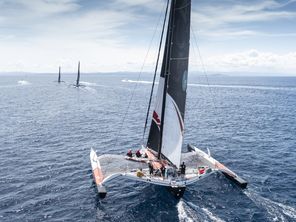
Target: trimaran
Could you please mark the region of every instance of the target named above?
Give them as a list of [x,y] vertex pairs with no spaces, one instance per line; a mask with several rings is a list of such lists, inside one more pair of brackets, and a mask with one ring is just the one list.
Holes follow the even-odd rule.
[[233,181],[241,187],[245,189],[248,183],[212,157],[209,151],[206,153],[196,147],[188,145],[188,153],[181,153],[184,134],[184,118],[188,71],[190,28],[191,0],[168,0],[165,22],[168,13],[167,31],[164,49],[162,65],[156,98],[156,104],[153,114],[147,144],[141,148],[140,155],[135,155],[130,153],[126,156],[120,155],[111,155],[107,154],[98,156],[95,151],[91,148],[90,157],[94,180],[100,197],[103,198],[108,194],[104,185],[106,182],[121,176],[129,179],[167,187],[177,197],[182,197],[187,186],[200,180],[215,172],[220,171],[228,178]]

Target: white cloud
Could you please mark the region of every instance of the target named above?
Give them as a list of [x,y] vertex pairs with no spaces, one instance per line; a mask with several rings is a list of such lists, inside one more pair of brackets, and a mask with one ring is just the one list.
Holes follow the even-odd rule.
[[1,4],[1,7],[5,13],[5,11],[10,13],[13,12],[22,11],[22,13],[30,14],[33,16],[43,16],[43,17],[54,14],[58,13],[62,13],[75,11],[80,8],[80,6],[77,2],[77,0],[50,0],[52,1],[44,0],[13,0],[15,1],[2,0],[0,4]]
[[[128,36],[125,36],[122,32],[123,27],[138,18],[140,17],[132,11],[121,11],[117,9],[99,8],[79,12],[79,15],[74,14],[65,16],[57,16],[53,15],[48,19],[38,20],[38,15],[30,15],[29,10],[23,10],[25,18],[24,24],[31,26],[28,35],[17,32],[12,34],[0,34],[0,39],[3,40],[0,44],[0,48],[1,52],[6,52],[0,54],[0,63],[1,71],[19,71],[42,72],[54,72],[59,65],[63,65],[63,70],[69,72],[76,70],[77,61],[82,59],[82,65],[85,72],[110,71],[138,70],[145,55],[147,44],[143,48],[132,45],[127,45]],[[18,27],[20,18],[10,18],[10,25]],[[31,10],[40,7],[30,3],[26,5]],[[61,2],[66,5],[75,3],[77,1],[69,1],[65,0]],[[54,6],[49,12],[57,12]],[[54,0],[55,6],[61,4]],[[45,7],[47,1],[42,1]],[[137,63],[137,70],[135,67],[134,63]],[[37,20],[34,22],[28,22],[32,20]],[[20,40],[20,35],[24,35]],[[17,1],[24,3],[24,1]]]
[[[222,5],[214,4],[211,5],[207,4],[203,6],[197,7],[192,11],[192,25],[194,29],[199,31],[202,35],[206,36],[217,37],[228,37],[232,36],[232,37],[256,35],[259,32],[255,30],[245,30],[245,24],[250,23],[266,22],[271,23],[272,21],[276,21],[286,19],[291,20],[296,18],[296,11],[285,11],[282,7],[296,1],[290,1],[285,3],[281,3],[271,0],[269,1],[235,2],[235,4],[226,4]],[[218,35],[221,33],[225,33],[225,35]],[[281,33],[284,35],[286,33]]]
[[[77,61],[81,59],[83,72],[110,71],[139,71],[142,65],[155,24],[151,24],[156,20],[155,16],[164,8],[166,1],[144,0],[115,0],[106,2],[103,7],[93,8],[83,8],[79,0],[28,0],[0,1],[1,8],[5,9],[0,17],[0,51],[5,53],[0,53],[0,71],[22,71],[45,72],[55,72],[60,64],[66,72],[76,71]],[[264,1],[251,4],[237,2],[232,5],[202,5],[198,7],[193,7],[192,18],[193,28],[210,43],[209,37],[221,40],[228,38],[239,39],[243,37],[266,36],[295,36],[295,33],[268,33],[261,31],[244,28],[232,24],[243,24],[249,22],[270,21],[295,18],[296,12],[288,12],[281,9],[282,5],[274,1]],[[227,71],[246,70],[259,71],[272,69],[292,73],[295,68],[295,50],[291,49],[292,53],[280,54],[275,52],[271,53],[261,52],[259,46],[258,50],[229,54],[222,54],[218,55],[212,51],[205,59],[208,70]],[[151,71],[155,60],[156,50],[153,46],[146,62],[146,67]],[[147,33],[147,40],[143,40],[143,33]],[[132,24],[139,24],[134,28]]]
[[[296,51],[284,54],[279,54],[268,52],[262,52],[255,49],[251,49],[243,52],[228,54],[223,54],[215,56],[211,56],[203,58],[204,62],[207,71],[230,72],[251,72],[259,74],[287,74],[296,75]],[[194,65],[196,67],[191,69],[201,71],[200,66]],[[195,61],[190,61],[193,63]]]

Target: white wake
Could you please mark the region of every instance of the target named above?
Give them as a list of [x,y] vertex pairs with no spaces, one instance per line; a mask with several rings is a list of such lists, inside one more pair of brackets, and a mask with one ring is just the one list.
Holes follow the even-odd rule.
[[97,84],[95,83],[90,82],[80,81],[81,86],[82,85],[89,86],[97,86]]
[[296,221],[296,209],[290,206],[284,205],[286,204],[279,203],[263,197],[258,194],[254,193],[255,192],[246,191],[245,193],[257,206],[262,208],[265,209],[272,218],[270,218],[274,221],[280,221],[284,222],[286,221],[290,221],[285,218],[287,217],[293,220],[294,221]]
[[214,85],[208,84],[203,84],[191,83],[187,85],[189,86],[198,87],[221,88],[226,88],[243,89],[250,89],[267,90],[278,90],[295,91],[296,89],[296,88],[292,87],[284,87],[266,86],[261,86],[243,85],[224,85],[212,84]]
[[18,85],[29,85],[32,84],[28,81],[24,80],[20,80],[16,83],[18,83]]
[[[146,81],[140,80],[141,81],[131,80],[124,79],[120,81],[123,81],[121,82],[130,83],[134,83],[147,84],[151,84],[154,82],[150,81]],[[155,82],[155,84],[158,84],[158,82]]]
[[183,200],[180,200],[177,205],[178,217],[180,222],[192,222],[197,220],[193,220],[190,216],[185,209],[185,204]]

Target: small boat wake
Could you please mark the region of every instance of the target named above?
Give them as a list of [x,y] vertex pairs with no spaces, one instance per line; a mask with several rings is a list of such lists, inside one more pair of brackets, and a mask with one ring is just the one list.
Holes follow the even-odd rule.
[[273,221],[283,221],[281,222],[290,221],[296,221],[296,210],[294,207],[288,206],[284,204],[273,201],[267,198],[263,197],[256,193],[255,192],[245,191],[244,193],[260,208],[262,208],[266,210],[268,214],[269,219]]
[[84,90],[93,94],[97,94],[97,90],[88,86],[86,86],[82,88]]
[[[195,87],[199,87],[218,88],[225,88],[242,89],[246,89],[265,90],[279,90],[292,91],[296,91],[296,89],[295,87],[291,87],[269,86],[251,85],[233,85],[215,84],[207,84],[193,83],[189,83],[188,86]],[[147,84],[151,84],[154,82],[150,81],[146,81],[140,80],[141,81],[127,79],[123,79],[122,82],[127,83]],[[158,84],[158,82],[155,82],[155,84]]]
[[197,87],[201,87],[218,88],[225,88],[242,89],[247,89],[264,90],[280,90],[291,91],[295,91],[296,89],[295,87],[284,87],[268,86],[250,85],[232,85],[214,84],[208,84],[190,83],[192,84],[188,84],[188,86]]
[[98,86],[97,83],[88,82],[82,81],[80,81],[81,85],[88,86]]
[[[139,80],[141,81],[134,80],[130,80],[125,79],[121,80],[122,82],[127,83],[134,83],[147,84],[151,84],[154,82],[150,81],[145,81],[141,80],[143,81]],[[158,84],[158,82],[155,82],[155,84]]]
[[24,80],[20,80],[16,83],[18,83],[18,85],[29,85],[32,84],[28,81]]

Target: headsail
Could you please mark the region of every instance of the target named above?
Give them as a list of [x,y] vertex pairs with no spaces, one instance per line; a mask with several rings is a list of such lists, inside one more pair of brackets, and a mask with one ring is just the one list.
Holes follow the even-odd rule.
[[79,60],[78,67],[78,71],[76,83],[76,87],[79,87],[80,75],[80,62]]
[[186,97],[188,69],[189,51],[190,29],[191,0],[172,0],[165,47],[161,73],[159,83],[156,102],[156,106],[153,114],[151,126],[148,138],[147,147],[151,148],[156,151],[160,151],[162,155],[172,162],[177,167],[179,167],[180,163],[184,129],[184,118]]

